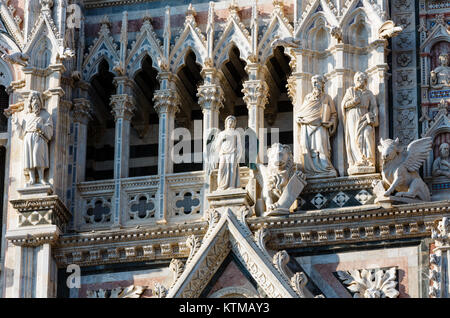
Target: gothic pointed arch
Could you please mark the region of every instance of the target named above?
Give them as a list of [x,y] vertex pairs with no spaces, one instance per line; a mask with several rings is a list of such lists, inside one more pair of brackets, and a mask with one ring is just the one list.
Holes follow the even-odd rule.
[[378,39],[378,28],[375,27],[375,22],[370,19],[367,14],[367,10],[363,7],[359,7],[350,12],[343,18],[341,23],[343,32],[344,42],[352,45],[361,47],[366,46],[370,43]]
[[333,12],[330,8],[326,3],[319,0],[311,0],[307,5],[302,15],[296,31],[294,36],[301,39],[305,41],[309,32],[311,28],[315,27],[316,20],[320,17],[320,19],[324,21],[327,27],[338,24],[337,18]]
[[[42,12],[40,15],[29,36],[23,49],[24,53],[31,57],[31,65],[41,68],[44,65],[48,66],[49,64],[57,62],[57,60],[64,58],[65,53],[64,40],[57,28],[52,18],[48,12]],[[42,59],[46,59],[47,63],[41,63]],[[50,57],[46,55],[50,53]]]
[[273,52],[271,45],[274,40],[278,38],[283,39],[283,38],[292,37],[294,32],[293,27],[289,23],[288,19],[285,17],[284,12],[283,3],[278,1],[274,3],[274,10],[272,11],[272,15],[270,23],[269,23],[266,31],[263,35],[259,43],[258,51],[259,53],[259,60],[264,64]]
[[185,22],[184,23],[184,27],[179,36],[176,40],[174,47],[170,55],[170,66],[173,72],[177,72],[179,68],[183,66],[184,62],[184,58],[188,52],[188,51],[192,50],[195,54],[200,64],[203,65],[207,56],[207,49],[205,36],[203,35],[201,31],[198,27],[195,18],[196,13],[191,4],[186,14]]
[[215,58],[215,65],[222,65],[224,61],[228,59],[228,55],[230,51],[230,49],[234,46],[238,48],[240,52],[243,59],[247,61],[252,52],[250,34],[241,21],[239,16],[237,7],[233,5],[229,8],[230,14],[226,25],[222,34],[219,38],[215,47],[213,55]]
[[118,45],[114,41],[110,29],[110,24],[109,20],[106,15],[102,20],[100,30],[98,34],[98,38],[94,40],[94,44],[89,48],[89,52],[85,58],[83,64],[83,76],[86,81],[90,81],[93,76],[98,72],[98,67],[101,61],[104,59],[108,62],[111,72],[115,64],[119,64],[120,60],[118,49]]
[[144,17],[143,24],[140,32],[136,39],[131,46],[131,50],[127,58],[125,63],[127,72],[131,78],[135,76],[141,65],[143,60],[147,55],[151,57],[152,65],[158,72],[161,71],[159,63],[163,58],[162,45],[154,30],[149,17]]

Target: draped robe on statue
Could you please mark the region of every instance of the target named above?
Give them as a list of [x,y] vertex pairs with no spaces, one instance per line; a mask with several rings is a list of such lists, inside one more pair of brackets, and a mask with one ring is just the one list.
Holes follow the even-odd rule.
[[[361,90],[350,87],[347,91],[343,99],[342,103],[344,119],[345,142],[348,161],[350,168],[358,163],[366,163],[364,165],[375,166],[375,127],[378,126],[378,110],[376,100],[372,92],[366,89]],[[360,103],[352,106],[349,104],[353,98],[358,98]],[[372,120],[369,119],[371,113]]]
[[242,155],[242,151],[241,136],[237,130],[232,129],[230,130],[225,130],[219,133],[217,137],[217,145],[214,150],[219,152],[218,184],[218,190],[224,190],[230,188],[237,188],[240,186],[239,167],[239,162]]
[[53,125],[51,116],[47,111],[41,110],[39,115],[35,115],[34,113],[27,113],[24,120],[19,126],[18,124],[19,136],[23,141],[23,169],[48,168],[49,166],[48,141],[53,137]]
[[320,176],[338,176],[331,162],[330,129],[322,125],[323,122],[331,122],[336,125],[337,116],[335,107],[333,101],[330,96],[324,93],[317,97],[312,92],[305,97],[305,101],[297,111],[297,117],[301,117],[303,123],[299,124],[299,133],[298,140],[300,148],[300,153],[304,171],[309,177]]

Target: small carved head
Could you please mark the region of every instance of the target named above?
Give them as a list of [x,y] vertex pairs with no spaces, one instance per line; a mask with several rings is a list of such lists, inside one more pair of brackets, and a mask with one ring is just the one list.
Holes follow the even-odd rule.
[[313,88],[319,90],[319,91],[323,91],[324,90],[325,82],[325,78],[321,75],[314,75],[311,79],[311,81]]
[[235,128],[236,126],[237,118],[231,115],[229,116],[225,119],[225,128],[227,129],[231,128]]
[[289,169],[292,165],[293,161],[291,148],[287,145],[284,145],[279,143],[275,143],[268,149],[267,153],[268,157],[268,166],[271,167],[275,167],[282,168],[286,167]]
[[40,93],[36,91],[32,91],[29,96],[28,112],[33,113],[36,115],[38,115],[42,109],[43,103],[42,97]]
[[441,66],[448,66],[448,53],[441,53],[439,56],[439,61]]
[[357,72],[354,76],[354,82],[356,87],[359,88],[364,88],[367,86],[368,78],[367,74],[364,72]]
[[441,158],[447,158],[449,156],[450,152],[450,147],[448,143],[442,143],[439,147],[439,151]]
[[400,147],[399,140],[397,137],[395,140],[389,139],[385,139],[384,141],[381,137],[380,140],[380,144],[378,147],[378,149],[381,155],[382,160],[387,162],[391,160],[398,155],[401,150]]

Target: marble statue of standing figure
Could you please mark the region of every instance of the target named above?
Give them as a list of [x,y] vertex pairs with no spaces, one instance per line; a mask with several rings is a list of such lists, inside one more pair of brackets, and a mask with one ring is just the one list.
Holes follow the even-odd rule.
[[378,125],[378,109],[375,97],[371,91],[367,89],[368,75],[364,72],[357,72],[354,77],[354,87],[348,88],[341,104],[344,120],[345,142],[348,164],[349,164],[348,173],[350,175],[375,172],[375,129]]
[[[48,143],[51,139],[53,135],[53,124],[51,116],[43,107],[44,106],[42,96],[38,91],[32,91],[29,96],[28,103],[26,108],[27,112],[24,119],[19,123],[15,114],[12,119],[12,123],[18,133],[19,138],[23,140],[23,148],[22,161],[25,176],[29,178],[26,185],[29,186],[37,183],[48,184],[44,177],[45,169],[49,169],[49,158]],[[36,171],[38,176],[38,180],[36,180]]]
[[239,163],[243,153],[242,141],[240,133],[236,129],[236,117],[232,116],[228,116],[225,120],[225,129],[213,137],[212,144],[209,150],[208,158],[210,162],[215,169],[218,164],[217,190],[223,190],[236,188],[240,187]]
[[298,144],[300,149],[301,162],[305,173],[308,177],[336,177],[337,173],[331,162],[331,154],[330,137],[335,133],[337,126],[337,115],[334,103],[330,96],[324,92],[325,78],[320,75],[316,75],[311,78],[313,88],[312,92],[306,95],[303,103],[296,112],[295,117],[296,121],[299,126]]
[[432,168],[432,174],[434,177],[443,176],[450,178],[450,147],[448,143],[442,143],[439,147],[439,152],[440,156],[434,160]]

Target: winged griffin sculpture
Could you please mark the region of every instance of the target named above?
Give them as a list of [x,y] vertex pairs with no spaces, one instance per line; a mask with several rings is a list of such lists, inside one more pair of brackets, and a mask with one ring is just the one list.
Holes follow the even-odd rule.
[[395,197],[402,197],[412,199],[416,199],[424,201],[430,201],[430,192],[427,186],[418,173],[419,169],[428,156],[432,148],[432,137],[426,137],[414,141],[409,144],[406,149],[400,146],[398,138],[394,140],[390,139],[381,139],[378,148],[380,152],[383,163],[382,172],[382,180],[374,183],[374,190],[377,194],[379,200],[383,197],[389,197],[395,192]]

